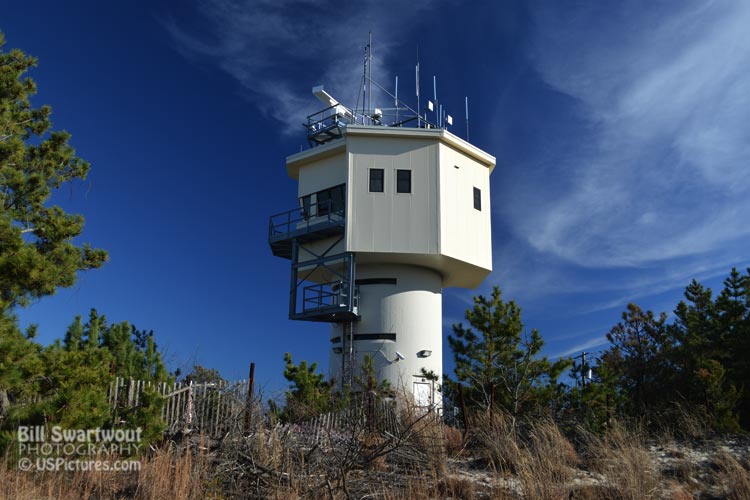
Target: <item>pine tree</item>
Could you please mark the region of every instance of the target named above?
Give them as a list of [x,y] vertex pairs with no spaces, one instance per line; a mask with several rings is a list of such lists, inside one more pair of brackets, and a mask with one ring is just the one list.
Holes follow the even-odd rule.
[[446,378],[446,385],[455,392],[459,383],[463,386],[468,406],[485,410],[497,406],[505,410],[514,418],[547,411],[547,406],[555,395],[557,378],[570,364],[570,359],[561,359],[553,363],[539,355],[544,344],[538,330],[532,330],[530,334],[525,334],[520,309],[514,301],[504,302],[499,287],[495,286],[490,299],[480,295],[474,298],[474,307],[465,312],[469,327],[459,324],[453,325],[453,335],[449,335],[448,340],[454,354],[456,381]]
[[58,131],[49,132],[51,110],[49,106],[31,107],[30,97],[36,93],[36,85],[25,73],[37,63],[35,59],[16,49],[4,53],[4,37],[0,33],[0,314],[4,314],[17,305],[26,305],[30,300],[54,293],[57,287],[69,287],[74,285],[78,271],[100,267],[107,259],[107,253],[87,245],[77,246],[72,241],[81,234],[84,222],[82,216],[66,214],[60,207],[47,205],[51,192],[66,182],[85,178],[90,165],[76,156],[69,143],[70,133]]
[[92,308],[89,315],[89,319],[84,328],[84,334],[86,339],[83,346],[87,349],[97,349],[100,345],[102,331],[106,331],[107,325],[106,316],[99,316],[97,310]]
[[717,328],[719,332],[719,345],[717,359],[726,370],[726,378],[733,382],[724,384],[725,390],[739,388],[738,399],[739,418],[745,428],[750,428],[750,361],[747,356],[750,351],[750,268],[744,276],[734,268],[724,282],[724,288],[717,298],[715,304],[717,313],[716,320]]
[[284,377],[291,383],[291,387],[286,393],[286,406],[282,418],[292,421],[296,421],[331,410],[334,399],[333,384],[321,373],[317,373],[317,363],[309,364],[303,360],[298,365],[294,364],[290,353],[285,353],[284,359],[285,363]]
[[666,333],[665,321],[667,317],[666,313],[661,313],[657,318],[652,311],[644,311],[632,302],[622,314],[622,320],[607,333],[607,338],[612,345],[601,357],[601,362],[618,375],[617,388],[628,396],[629,407],[627,412],[639,417],[653,414],[666,397],[665,391],[670,387],[668,382],[669,374],[667,367],[667,352],[672,348],[670,338]]
[[666,329],[673,340],[675,347],[670,357],[674,373],[672,388],[681,403],[688,403],[694,407],[702,408],[711,419],[715,429],[726,431],[736,430],[738,426],[737,404],[746,401],[738,387],[743,388],[741,364],[744,357],[743,340],[747,337],[742,335],[743,285],[741,277],[734,269],[725,282],[725,288],[714,301],[712,291],[693,279],[684,292],[685,300],[680,302],[675,311],[676,321]]
[[81,347],[84,331],[82,322],[82,318],[79,314],[68,328],[65,335],[64,342],[65,349],[69,351],[78,351]]

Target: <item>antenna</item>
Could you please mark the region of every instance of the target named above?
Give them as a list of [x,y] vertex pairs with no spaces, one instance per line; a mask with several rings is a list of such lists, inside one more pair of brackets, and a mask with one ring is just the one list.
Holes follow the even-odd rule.
[[[368,48],[366,45],[365,50],[365,56],[363,62],[363,73],[361,85],[362,100],[363,104],[362,113],[362,125],[365,125],[364,119],[366,107],[366,95],[367,85],[366,87],[368,60]],[[355,107],[355,112],[359,112],[358,104],[359,100],[359,95],[357,99],[357,104]]]
[[435,103],[435,107],[437,122],[437,126],[440,127],[439,109],[437,96],[436,85],[436,77],[437,76],[433,75],[433,95]]
[[[446,105],[440,102],[437,92],[437,77],[433,74],[433,99],[425,98],[425,108],[421,108],[421,61],[417,60],[415,67],[415,90],[417,105],[415,109],[399,96],[399,75],[394,76],[394,87],[387,88],[372,79],[373,54],[372,49],[373,35],[370,31],[364,50],[361,85],[357,97],[355,107],[348,108],[327,93],[323,93],[321,88],[318,97],[329,109],[307,116],[308,142],[311,147],[341,137],[339,132],[343,132],[341,125],[352,124],[391,126],[400,127],[409,122],[417,121],[407,126],[427,129],[438,128],[446,131],[455,126],[457,117],[449,113]],[[373,92],[382,92],[381,98],[391,99],[394,107],[377,106]],[[469,133],[468,120],[468,98],[465,98],[467,138]],[[339,130],[329,133],[330,126],[336,126]],[[417,47],[417,58],[419,58],[419,47]],[[362,109],[358,106],[362,98]],[[324,128],[325,132],[319,133]]]
[[344,118],[351,120],[354,120],[354,114],[347,108],[339,103],[339,101],[333,97],[325,90],[323,85],[313,87],[312,92],[326,107],[330,108],[335,107],[335,111],[338,116]]
[[367,109],[368,111],[372,109],[372,32],[369,32],[368,53],[368,104]]
[[[590,367],[586,364],[586,360],[587,352],[584,351],[578,356],[573,357],[573,359],[581,358],[581,366],[580,364],[581,372],[581,384],[582,388],[586,388],[587,377],[589,382],[591,381],[592,371]],[[588,372],[583,371],[588,367]]]
[[395,91],[394,102],[396,110],[396,122],[398,122],[399,103],[398,102],[398,75],[396,75],[395,80]]
[[417,45],[417,61],[415,69],[416,96],[417,100],[417,108],[418,124],[418,128],[421,128],[421,118],[420,95],[420,90],[419,67],[419,48]]
[[325,91],[323,85],[318,85],[320,86],[313,87],[312,92],[322,103],[328,107],[337,106],[339,103],[339,101],[332,97],[329,93]]
[[466,139],[468,143],[469,141],[469,113],[468,100],[468,96],[466,96],[465,99],[465,105],[466,133]]

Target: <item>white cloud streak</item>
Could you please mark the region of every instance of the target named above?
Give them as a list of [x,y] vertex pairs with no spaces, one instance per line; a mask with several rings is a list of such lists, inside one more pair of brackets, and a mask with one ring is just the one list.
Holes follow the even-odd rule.
[[523,205],[528,210],[513,212],[512,227],[516,234],[537,250],[583,267],[641,266],[686,256],[711,258],[713,252],[750,241],[750,31],[750,2],[728,1],[707,2],[646,2],[638,9],[633,2],[596,4],[571,12],[567,6],[537,8],[532,54],[536,70],[550,87],[575,99],[588,121],[589,136],[576,149],[579,153],[560,162],[570,179],[562,190],[557,185],[539,186],[532,175],[520,180],[511,193],[504,193],[507,207]]
[[[175,42],[177,48],[185,57],[215,65],[235,79],[242,87],[244,96],[268,116],[276,119],[286,126],[286,132],[299,133],[301,123],[306,115],[319,110],[320,104],[310,94],[311,87],[321,84],[343,103],[353,107],[358,97],[362,77],[364,53],[369,31],[374,31],[372,72],[373,79],[384,83],[392,81],[385,69],[385,61],[393,47],[386,41],[395,39],[406,26],[410,16],[415,15],[426,5],[426,1],[411,2],[405,14],[403,4],[373,1],[334,5],[312,0],[204,0],[195,4],[207,27],[201,34],[172,17],[164,19],[163,23]],[[373,87],[373,100],[383,95]],[[401,13],[394,15],[396,7]]]
[[609,344],[605,335],[598,335],[587,340],[579,344],[569,347],[557,352],[553,353],[547,356],[552,359],[556,359],[573,355],[593,348],[606,346]]

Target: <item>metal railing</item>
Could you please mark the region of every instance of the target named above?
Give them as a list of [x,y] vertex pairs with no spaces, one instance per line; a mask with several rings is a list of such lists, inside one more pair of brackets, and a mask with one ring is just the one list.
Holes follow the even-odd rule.
[[302,124],[306,127],[308,141],[311,145],[324,143],[342,136],[342,127],[354,120],[355,116],[352,112],[340,104],[336,104],[308,116],[306,124]]
[[311,204],[274,215],[270,217],[269,224],[269,240],[284,239],[294,234],[299,234],[314,231],[316,226],[321,224],[330,225],[342,223],[345,217],[345,208],[342,206],[335,206],[332,200],[327,200],[322,202]]
[[[350,304],[348,296],[349,284],[340,280],[332,282],[310,285],[303,288],[302,307],[303,313],[331,307],[342,308],[348,308]],[[355,287],[353,307],[356,310],[358,303],[358,293]]]

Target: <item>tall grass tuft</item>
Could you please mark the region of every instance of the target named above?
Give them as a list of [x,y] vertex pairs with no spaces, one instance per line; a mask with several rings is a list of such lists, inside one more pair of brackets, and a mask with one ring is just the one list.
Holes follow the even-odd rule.
[[729,453],[723,452],[713,461],[718,470],[718,483],[721,485],[727,500],[745,500],[750,499],[750,472],[748,469],[747,464],[743,465],[739,460]]
[[479,458],[498,472],[509,474],[516,472],[516,463],[521,452],[512,419],[505,413],[498,411],[478,413],[472,420],[474,426],[471,432],[470,445]]
[[[160,500],[164,499],[183,500],[195,500],[207,498],[205,485],[209,475],[209,464],[202,447],[192,451],[190,448],[178,452],[174,446],[168,445],[147,456],[140,458],[141,470],[129,472],[111,471],[81,471],[69,472],[63,471],[45,472],[23,471],[6,462],[0,463],[0,498],[17,500],[60,499],[93,500],[103,499],[124,500]],[[90,459],[113,462],[119,458],[111,456],[97,456]]]
[[520,447],[520,455],[515,466],[526,500],[552,500],[567,499],[571,492],[574,469],[578,459],[575,450],[569,441],[564,437],[555,423],[551,421],[542,421],[532,425],[528,439]]
[[642,432],[628,430],[616,422],[601,437],[582,431],[585,444],[589,467],[605,476],[607,493],[605,497],[610,500],[640,500],[658,498],[658,491],[660,480],[660,474],[658,468],[649,455]]

